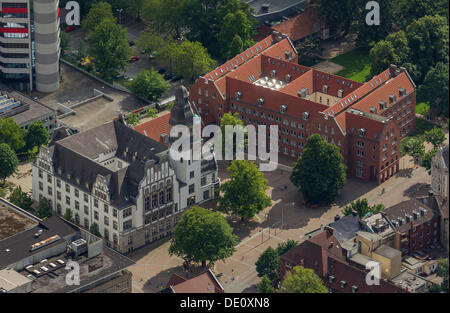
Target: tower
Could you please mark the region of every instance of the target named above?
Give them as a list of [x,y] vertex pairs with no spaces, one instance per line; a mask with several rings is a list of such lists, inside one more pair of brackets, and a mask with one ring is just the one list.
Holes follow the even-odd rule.
[[47,93],[56,91],[59,87],[59,65],[60,49],[59,26],[59,21],[58,0],[33,0],[34,16],[35,56],[36,60],[35,62],[36,88],[38,91]]

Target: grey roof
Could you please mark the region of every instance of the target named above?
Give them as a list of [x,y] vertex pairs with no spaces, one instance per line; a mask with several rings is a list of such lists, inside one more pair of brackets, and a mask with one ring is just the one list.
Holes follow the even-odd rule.
[[351,261],[365,267],[369,262],[378,262],[369,257],[359,253],[357,253],[350,257],[350,261]]
[[[58,217],[54,216],[41,222],[34,227],[0,241],[0,269],[17,262],[32,255],[51,248],[57,245],[61,244],[61,240],[32,252],[29,249],[31,245],[38,242],[58,234],[62,238],[71,234],[75,234],[78,230]],[[39,238],[35,238],[34,235],[38,230],[42,230],[43,232]],[[5,250],[7,249],[11,250],[8,252]]]
[[340,243],[341,243],[356,236],[356,232],[362,230],[359,216],[356,214],[351,214],[346,216],[345,216],[334,222],[328,225],[335,231],[333,233]]
[[[118,208],[123,208],[134,202],[132,198],[137,196],[139,183],[145,174],[146,163],[152,160],[156,163],[160,162],[160,157],[167,152],[168,147],[141,134],[119,121],[116,120],[81,133],[70,136],[55,142],[49,149],[52,155],[54,171],[62,180],[67,180],[81,190],[90,192],[99,174],[104,178],[110,192],[111,204]],[[113,171],[94,160],[99,154],[115,148],[117,158],[129,163],[128,167]]]
[[56,117],[56,112],[50,108],[45,105],[26,96],[0,83],[0,89],[4,95],[6,95],[9,97],[21,102],[22,106],[3,113],[0,117],[10,117],[20,126],[28,125],[31,122],[38,120],[40,120],[45,117],[54,114]]
[[400,251],[389,246],[384,244],[383,244],[377,248],[374,252],[381,255],[386,257],[387,258],[392,259],[392,258],[397,256],[401,256],[401,251]]

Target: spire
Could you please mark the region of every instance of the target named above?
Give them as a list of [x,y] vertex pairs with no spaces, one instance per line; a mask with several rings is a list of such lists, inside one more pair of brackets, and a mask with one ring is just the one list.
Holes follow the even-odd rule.
[[187,90],[184,86],[179,86],[175,91],[175,102],[172,108],[169,123],[171,126],[180,125],[185,125],[192,128],[193,122],[193,113],[191,108],[189,102],[188,98],[189,94]]

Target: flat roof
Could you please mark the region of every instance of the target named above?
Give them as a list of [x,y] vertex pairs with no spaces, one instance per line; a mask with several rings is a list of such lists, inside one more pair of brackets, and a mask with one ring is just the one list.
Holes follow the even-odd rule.
[[0,270],[0,289],[3,289],[7,291],[7,292],[25,284],[30,283],[30,279],[29,279],[16,271],[12,269],[2,269],[4,270]]
[[[245,2],[247,2],[251,8],[253,8],[255,12],[255,16],[259,16],[279,12],[288,9],[296,5],[302,4],[304,10],[306,7],[306,0],[250,0]],[[265,11],[261,8],[264,6],[268,6],[268,11]]]
[[18,92],[0,83],[0,90],[2,95],[7,95],[8,97],[20,102],[24,105],[29,105],[28,109],[14,115],[10,116],[15,122],[21,126],[25,125],[36,120],[40,120],[40,119],[53,113],[56,115],[56,112],[49,107]]
[[[33,281],[32,288],[32,293],[52,293],[56,292],[61,293],[73,293],[82,292],[90,289],[93,284],[97,281],[107,280],[107,278],[119,273],[126,268],[136,263],[135,262],[121,254],[109,248],[104,245],[102,253],[90,259],[87,259],[86,255],[82,255],[79,259],[75,260],[80,264],[80,285],[66,285],[66,275],[69,271],[63,266],[52,272],[52,278],[48,275],[43,275],[38,277]],[[65,259],[65,253],[56,256],[51,259]],[[26,273],[26,269],[20,272]]]
[[[78,230],[73,226],[56,216],[52,216],[29,229],[18,233],[0,241],[0,269],[4,268],[9,265],[13,264],[24,259],[25,258],[53,247],[62,243],[64,238],[72,233],[75,234]],[[62,239],[34,251],[30,251],[30,246],[36,243],[58,234]],[[37,238],[33,237],[38,230],[42,230],[42,234]]]
[[23,214],[18,213],[18,212],[11,208],[7,201],[1,198],[0,205],[0,242],[6,238],[14,235],[30,228],[37,225],[37,222]]

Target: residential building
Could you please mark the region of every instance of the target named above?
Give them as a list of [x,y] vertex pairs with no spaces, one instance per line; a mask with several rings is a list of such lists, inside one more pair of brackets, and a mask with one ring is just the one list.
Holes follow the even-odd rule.
[[30,124],[41,120],[46,127],[49,134],[52,134],[54,130],[59,127],[56,111],[44,104],[36,100],[31,99],[23,94],[8,87],[6,85],[0,84],[0,118],[6,118],[11,117],[22,129],[27,130]]
[[160,292],[165,293],[225,293],[224,289],[214,274],[211,270],[208,270],[195,276],[189,279],[186,279],[174,273],[167,284],[165,289]]
[[245,0],[254,11],[254,15],[253,15],[260,24],[265,23],[276,21],[279,21],[289,16],[297,14],[303,11],[307,8],[309,1],[305,0]]
[[439,239],[440,244],[449,252],[449,204],[447,196],[436,195],[432,195],[428,197],[419,198],[418,200],[422,202],[425,205],[429,207],[434,211],[439,213],[439,228],[440,232]]
[[431,178],[432,176],[431,186],[432,190],[435,195],[439,195],[444,197],[448,197],[449,191],[449,145],[444,147],[440,147],[435,155],[432,160],[431,171]]
[[[278,147],[272,147],[278,150],[279,155],[294,161],[301,155],[307,139],[313,133],[319,134],[327,141],[338,147],[348,168],[347,176],[376,181],[380,184],[397,173],[399,169],[399,141],[415,130],[415,114],[416,88],[406,69],[393,65],[365,83],[361,83],[297,64],[297,53],[289,38],[279,33],[274,33],[269,36],[206,75],[199,77],[191,88],[190,102],[205,124],[220,123],[222,116],[228,112],[237,113],[246,125],[279,125]],[[266,147],[270,145],[270,139],[267,131],[266,142],[259,143]]]
[[401,288],[406,290],[411,293],[423,293],[427,292],[429,284],[427,280],[420,276],[414,274],[406,270],[405,269],[402,273],[393,279],[392,280],[393,283]]
[[59,8],[58,10],[59,0],[9,0],[2,0],[0,10],[0,76],[2,82],[18,90],[29,91],[36,89],[43,92],[51,92],[57,90],[59,86]]
[[412,254],[416,251],[424,249],[439,244],[440,238],[440,221],[439,212],[422,202],[416,199],[412,199],[404,201],[385,209],[383,213],[395,230],[395,238],[391,246],[401,251],[403,255]]
[[[404,292],[404,290],[396,286],[384,279],[380,279],[379,284],[370,285],[366,283],[366,278],[369,271],[349,262],[346,257],[346,253],[333,233],[333,229],[325,226],[324,230],[307,239],[281,256],[280,276],[282,280],[287,272],[291,270],[295,266],[301,265],[302,267],[313,269],[315,272],[323,281],[328,290],[333,293],[393,293]],[[368,261],[372,260],[367,258]]]
[[[59,215],[64,215],[69,208],[73,213],[75,223],[87,229],[96,223],[107,245],[123,253],[128,252],[145,245],[171,235],[183,213],[188,207],[214,198],[219,184],[216,160],[171,159],[168,147],[146,136],[127,126],[122,115],[119,119],[81,133],[71,135],[68,131],[58,130],[49,145],[41,148],[37,158],[33,165],[33,199],[38,201],[42,196],[50,200],[54,212]],[[170,125],[184,125],[192,128],[194,123],[200,123],[200,118],[192,113],[189,103],[187,90],[180,86],[176,91],[176,100],[171,112]]]

